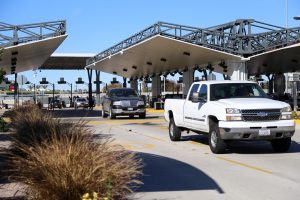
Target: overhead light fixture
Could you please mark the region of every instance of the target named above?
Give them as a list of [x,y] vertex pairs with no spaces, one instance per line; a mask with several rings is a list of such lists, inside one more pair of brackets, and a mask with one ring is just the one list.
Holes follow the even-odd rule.
[[161,59],[162,62],[166,62],[167,61],[166,58],[161,58]]
[[12,51],[11,55],[18,55],[18,51]]
[[147,61],[149,62],[145,63],[148,65],[152,65],[152,62]]
[[93,66],[97,65],[95,64],[97,63],[93,63]]
[[133,65],[132,67],[133,69],[137,69],[137,66]]
[[124,55],[122,54],[124,53],[122,49],[120,52],[121,55]]
[[292,59],[293,64],[294,63],[298,63],[298,60],[294,59]]
[[190,56],[190,53],[188,52],[183,52],[183,55]]
[[108,58],[111,59],[111,55],[109,55]]

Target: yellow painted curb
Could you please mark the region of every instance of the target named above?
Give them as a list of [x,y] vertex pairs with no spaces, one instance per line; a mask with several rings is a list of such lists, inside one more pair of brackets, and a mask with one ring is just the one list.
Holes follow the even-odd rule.
[[296,124],[300,124],[300,119],[297,119],[295,120]]
[[146,112],[150,112],[151,114],[151,112],[156,113],[162,113],[165,111],[163,110],[157,110],[150,108],[146,108]]

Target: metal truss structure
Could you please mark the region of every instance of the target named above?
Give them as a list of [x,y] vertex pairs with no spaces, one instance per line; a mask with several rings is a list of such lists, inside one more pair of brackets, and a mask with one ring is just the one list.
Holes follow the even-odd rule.
[[5,48],[11,46],[29,42],[32,41],[41,40],[46,38],[58,36],[63,35],[66,33],[66,21],[62,20],[64,21],[57,21],[38,23],[22,25],[12,25],[1,22],[0,23],[0,46]]
[[245,57],[247,57],[274,49],[294,44],[300,42],[300,27],[287,29],[282,27],[276,26],[261,22],[256,21],[252,19],[240,19],[235,21],[220,25],[204,29],[170,23],[160,22],[156,23],[136,34],[87,60],[86,64],[89,65],[102,60],[126,49],[156,35],[161,35],[170,38],[213,49]]

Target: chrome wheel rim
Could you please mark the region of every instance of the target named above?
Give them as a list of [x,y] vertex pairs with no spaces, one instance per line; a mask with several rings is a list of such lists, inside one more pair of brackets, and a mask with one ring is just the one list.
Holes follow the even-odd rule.
[[212,131],[211,134],[210,143],[211,141],[211,145],[214,149],[216,147],[217,141],[217,135],[216,131]]

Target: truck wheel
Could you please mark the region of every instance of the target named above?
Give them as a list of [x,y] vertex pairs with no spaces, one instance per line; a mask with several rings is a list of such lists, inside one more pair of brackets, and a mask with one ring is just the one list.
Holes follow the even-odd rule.
[[110,119],[116,119],[116,116],[113,112],[111,108],[110,109],[109,115]]
[[108,115],[106,114],[103,106],[102,107],[102,116],[103,118],[107,118]]
[[216,154],[224,153],[225,150],[227,145],[223,139],[221,139],[219,130],[218,123],[215,122],[211,120],[210,123],[210,128],[208,137],[209,141],[209,145],[212,152]]
[[145,119],[146,117],[146,112],[142,114],[139,114],[139,118],[141,119]]
[[171,141],[180,141],[181,136],[181,132],[180,128],[177,127],[175,123],[173,118],[171,118],[169,124],[169,134]]
[[288,151],[290,147],[291,143],[291,138],[284,138],[282,139],[276,139],[271,141],[272,146],[275,152],[279,152],[280,153]]

